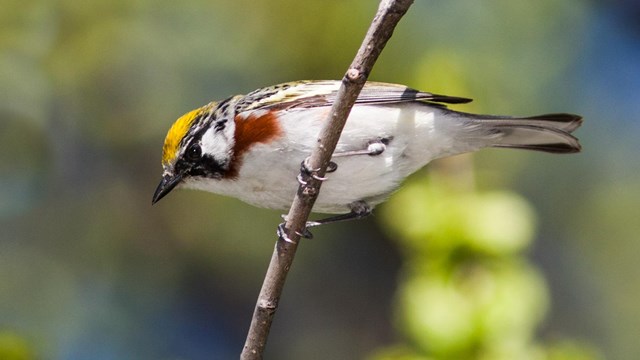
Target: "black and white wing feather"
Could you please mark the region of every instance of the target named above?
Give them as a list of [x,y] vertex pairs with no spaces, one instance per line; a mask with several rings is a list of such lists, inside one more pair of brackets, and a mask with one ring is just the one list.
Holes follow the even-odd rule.
[[[248,94],[242,99],[237,108],[238,112],[250,110],[267,109],[277,109],[306,108],[331,106],[337,97],[340,81],[298,81],[300,82],[285,83],[266,88],[256,90]],[[383,104],[420,101],[421,102],[454,104],[467,103],[473,100],[466,98],[449,96],[423,92],[400,85],[376,82],[366,82],[355,104]]]

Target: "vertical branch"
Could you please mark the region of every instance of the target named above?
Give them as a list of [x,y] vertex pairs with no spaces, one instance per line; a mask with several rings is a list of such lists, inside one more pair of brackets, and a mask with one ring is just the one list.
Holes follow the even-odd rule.
[[[392,34],[397,24],[414,0],[382,0],[360,48],[344,77],[336,99],[331,109],[329,119],[319,135],[316,146],[312,152],[308,162],[310,169],[318,169],[317,176],[323,177],[351,109],[367,79],[375,62]],[[299,240],[320,190],[321,181],[310,177],[305,185],[300,185],[287,217],[285,229],[290,242],[280,239],[276,244],[256,305],[250,327],[241,356],[242,360],[261,359],[273,319],[287,275],[293,261]]]

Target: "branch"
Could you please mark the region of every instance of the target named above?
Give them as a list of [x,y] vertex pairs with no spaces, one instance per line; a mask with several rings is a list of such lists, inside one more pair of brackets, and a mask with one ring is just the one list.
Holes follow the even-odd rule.
[[[358,52],[344,77],[335,102],[332,107],[329,119],[319,135],[316,146],[312,152],[308,162],[310,169],[319,169],[316,174],[323,178],[351,109],[367,79],[374,64],[393,32],[394,28],[413,2],[413,0],[381,0],[378,10]],[[287,275],[293,261],[299,240],[320,190],[321,180],[305,176],[306,185],[300,185],[287,217],[285,229],[290,242],[281,239],[277,241],[257,302],[248,334],[241,356],[242,360],[261,359],[273,319]]]

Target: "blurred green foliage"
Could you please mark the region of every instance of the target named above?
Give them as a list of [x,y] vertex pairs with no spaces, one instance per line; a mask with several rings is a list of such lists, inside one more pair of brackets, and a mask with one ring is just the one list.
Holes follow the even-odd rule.
[[[184,112],[215,99],[288,80],[340,78],[355,53],[378,4],[373,1],[276,1],[3,0],[0,18],[0,358],[89,359],[236,358],[273,245],[279,213],[253,208],[232,199],[196,192],[176,192],[152,208],[149,201],[160,175],[160,155],[163,138],[172,121]],[[638,359],[640,351],[636,330],[640,327],[640,287],[636,279],[640,224],[634,217],[640,200],[637,121],[640,111],[634,97],[640,90],[638,34],[627,2],[473,0],[417,1],[399,26],[372,73],[371,79],[405,84],[429,91],[474,98],[476,102],[457,109],[467,111],[521,114],[560,111],[580,112],[587,119],[579,134],[586,151],[578,156],[557,157],[513,151],[484,151],[473,158],[476,165],[443,180],[420,174],[392,199],[377,224],[376,219],[324,228],[300,248],[267,348],[267,359],[361,358],[375,351],[374,358],[413,359],[479,355],[502,357],[525,353],[535,359],[594,359],[600,352],[613,359]]]
[[536,340],[535,333],[548,308],[548,289],[540,273],[521,255],[533,239],[534,215],[526,201],[514,193],[503,191],[482,192],[471,188],[462,189],[452,185],[460,175],[436,170],[429,178],[417,179],[405,185],[389,202],[384,211],[384,220],[405,254],[404,269],[396,300],[396,314],[398,325],[412,348],[395,347],[379,352],[373,359],[600,359],[594,350],[569,343],[560,347],[545,347]]
[[35,359],[33,352],[25,339],[15,334],[8,332],[0,332],[0,358],[4,360],[26,360]]

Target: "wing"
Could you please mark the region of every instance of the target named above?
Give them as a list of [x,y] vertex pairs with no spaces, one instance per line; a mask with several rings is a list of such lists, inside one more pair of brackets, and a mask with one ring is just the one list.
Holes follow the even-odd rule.
[[[237,109],[239,113],[247,110],[268,109],[283,109],[331,106],[335,100],[341,81],[300,81],[298,82],[285,83],[266,88],[256,90],[248,94],[241,99]],[[376,82],[366,82],[355,104],[383,104],[419,101],[431,103],[446,103],[450,104],[467,103],[473,100],[467,98],[455,97],[423,92],[400,85]]]

